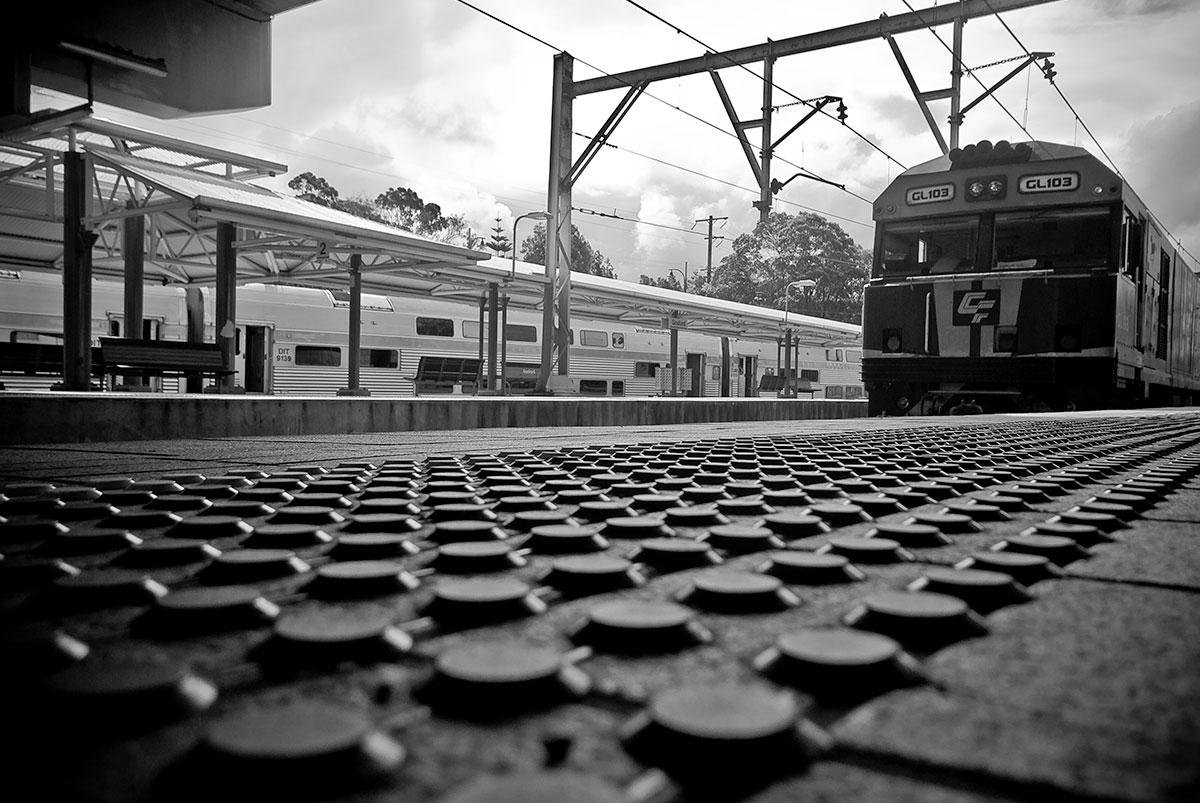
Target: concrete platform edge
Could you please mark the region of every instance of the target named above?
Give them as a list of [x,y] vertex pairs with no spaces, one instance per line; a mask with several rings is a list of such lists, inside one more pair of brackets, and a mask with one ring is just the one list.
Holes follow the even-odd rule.
[[594,398],[588,397],[426,398],[303,397],[60,393],[0,393],[0,420],[7,422],[0,434],[0,445],[279,435],[308,435],[530,427],[629,426],[862,418],[868,414],[866,401],[697,398]]

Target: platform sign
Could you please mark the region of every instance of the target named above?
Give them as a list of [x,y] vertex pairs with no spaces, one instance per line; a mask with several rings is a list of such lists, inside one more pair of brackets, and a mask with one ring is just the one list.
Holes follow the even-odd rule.
[[1019,194],[1027,194],[1074,191],[1080,187],[1080,174],[1075,172],[1063,172],[1059,173],[1038,174],[1021,176],[1017,182]]

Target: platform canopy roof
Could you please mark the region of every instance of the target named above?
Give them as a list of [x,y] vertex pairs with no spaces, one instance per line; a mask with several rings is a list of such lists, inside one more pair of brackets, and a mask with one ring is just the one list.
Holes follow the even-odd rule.
[[[194,144],[77,113],[22,129],[0,132],[0,266],[58,272],[62,264],[62,155],[73,147],[87,155],[92,168],[86,226],[98,235],[93,251],[94,275],[119,279],[124,275],[123,239],[125,218],[146,217],[145,275],[167,284],[212,285],[216,277],[216,230],[219,222],[236,224],[237,282],[297,285],[344,291],[348,284],[351,254],[361,255],[364,291],[382,294],[448,298],[475,304],[491,283],[502,287],[512,307],[541,310],[546,284],[543,267],[494,257],[490,253],[441,242],[306,201],[251,183],[252,179],[286,174],[286,165]],[[856,343],[862,334],[858,326],[574,272],[572,276],[572,315],[629,322],[655,328],[673,327],[724,335],[776,338],[786,326],[808,344]]]

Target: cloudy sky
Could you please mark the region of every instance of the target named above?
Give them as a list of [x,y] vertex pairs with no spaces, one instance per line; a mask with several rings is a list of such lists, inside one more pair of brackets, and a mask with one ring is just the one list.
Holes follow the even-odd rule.
[[[292,175],[309,170],[325,177],[345,195],[374,195],[393,186],[408,186],[486,234],[498,216],[509,233],[514,215],[546,207],[553,53],[562,48],[576,57],[576,80],[626,70],[702,55],[703,47],[625,0],[470,0],[477,6],[552,45],[554,50],[454,0],[322,0],[276,17],[273,29],[273,103],[260,110],[166,122],[106,108],[102,116],[288,164]],[[1013,80],[997,94],[1006,109],[1037,139],[1080,144],[1098,153],[1085,124],[1133,186],[1192,254],[1200,254],[1200,52],[1200,3],[1187,0],[1061,0],[1003,15],[1028,50],[1053,51],[1058,85],[1079,114],[1080,122],[1036,69]],[[576,214],[576,224],[625,279],[705,264],[705,239],[689,230],[698,217],[728,216],[721,233],[731,239],[756,223],[752,176],[707,75],[653,83],[624,121],[576,186],[574,206],[656,225]],[[833,120],[815,117],[780,146],[773,173],[783,180],[803,166],[870,200],[902,169],[938,155],[937,147],[885,41],[873,41],[780,59],[775,66],[775,85],[803,99],[833,94],[845,98],[849,124],[879,150]],[[907,12],[905,0],[850,0],[840,3],[788,0],[640,0],[643,5],[712,48],[725,50]],[[778,195],[778,210],[816,210],[831,216],[865,247],[871,242],[870,204],[851,194],[799,178]],[[1024,54],[1021,46],[993,16],[967,23],[963,61],[990,85],[1013,65],[982,66]],[[950,54],[929,31],[897,37],[923,91],[949,86]],[[969,113],[961,142],[1028,138],[1000,106],[989,99]],[[732,67],[721,73],[743,118],[755,117],[761,101],[761,80]],[[610,92],[576,100],[574,131],[593,134],[623,94]],[[804,108],[782,105],[774,119],[777,133],[800,119]],[[964,104],[980,93],[978,82],[964,77]],[[934,115],[944,121],[949,105],[934,103]],[[728,241],[716,247],[714,262],[730,251]],[[934,0],[908,0],[918,10],[936,4]],[[777,89],[775,103],[793,101]],[[952,29],[936,29],[947,44]]]

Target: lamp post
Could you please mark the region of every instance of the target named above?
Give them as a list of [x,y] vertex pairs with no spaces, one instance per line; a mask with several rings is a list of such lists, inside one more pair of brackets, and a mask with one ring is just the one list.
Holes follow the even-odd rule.
[[793,360],[793,349],[792,332],[788,324],[790,293],[791,288],[796,287],[811,289],[816,286],[816,281],[809,279],[802,279],[791,282],[785,286],[784,347],[784,385],[782,395],[787,398],[795,398],[796,394],[793,378],[792,364]]
[[688,268],[686,260],[685,265],[683,269],[674,268],[668,269],[668,275],[675,273],[681,273],[683,280],[682,288],[684,292],[688,292],[688,284],[687,280],[688,276]]
[[[501,338],[500,385],[498,390],[500,395],[506,395],[507,391],[505,381],[507,365],[507,319],[508,299],[506,291],[500,303],[504,312],[504,318],[502,323]],[[527,218],[544,221],[551,219],[547,211],[532,211],[522,214],[514,219],[511,245],[512,249],[512,257],[510,275],[505,285],[515,280],[516,256],[517,242],[516,238],[518,221]],[[542,332],[543,338],[547,337],[547,332]]]

